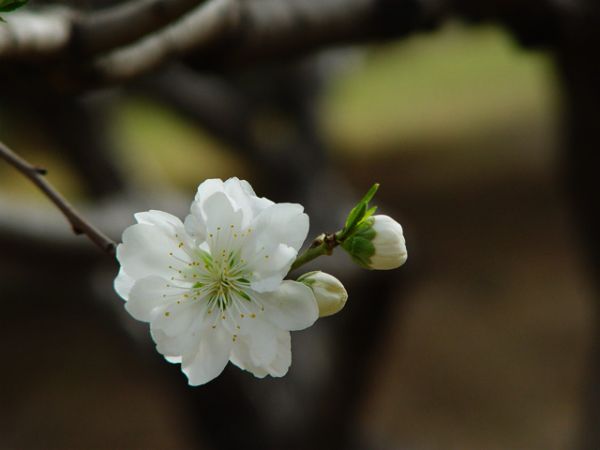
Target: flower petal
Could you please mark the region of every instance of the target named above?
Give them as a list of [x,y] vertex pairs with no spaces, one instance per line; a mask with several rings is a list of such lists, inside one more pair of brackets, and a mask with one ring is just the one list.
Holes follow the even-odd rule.
[[297,254],[296,250],[284,244],[279,244],[278,246],[269,250],[267,249],[257,253],[253,258],[248,261],[248,266],[253,269],[253,275],[251,283],[251,288],[258,292],[263,292],[272,291],[276,289],[287,274],[296,258]]
[[225,332],[220,326],[215,329],[211,328],[203,332],[200,338],[198,347],[196,352],[182,357],[182,370],[188,378],[189,384],[193,386],[204,384],[218,376],[223,370],[228,362],[232,343],[231,335]]
[[135,280],[126,273],[122,267],[121,267],[117,276],[114,281],[114,289],[124,300],[128,300],[130,292],[134,284]]
[[206,224],[206,215],[203,213],[205,201],[217,192],[224,192],[224,184],[222,180],[218,179],[208,179],[199,185],[197,192],[191,206],[190,211],[191,214],[185,218],[185,228],[187,232],[198,240],[205,240],[207,235]]
[[261,367],[254,364],[250,356],[249,346],[247,341],[243,340],[239,340],[233,344],[230,359],[230,361],[240,369],[250,371],[256,378],[263,378],[270,373],[268,371],[265,367]]
[[267,293],[257,294],[262,301],[265,308],[266,319],[279,328],[291,331],[304,329],[310,326],[317,320],[319,312],[317,303],[314,295],[311,289],[302,283],[289,280],[285,280],[276,291]]
[[208,232],[216,233],[219,229],[226,233],[221,234],[225,234],[230,232],[228,227],[232,225],[239,230],[241,227],[242,212],[238,210],[235,210],[229,197],[224,192],[217,192],[212,195],[204,202],[202,211]]
[[[123,242],[117,246],[117,258],[125,272],[134,279],[138,279],[153,275],[169,277],[171,269],[168,267],[174,262],[169,253],[174,253],[181,259],[188,259],[187,254],[180,248],[181,240],[177,235],[175,229],[168,224],[156,225],[144,222],[130,226],[123,232]],[[182,231],[183,225],[179,222]]]
[[277,336],[277,353],[276,357],[268,367],[268,371],[271,376],[278,377],[282,377],[287,373],[291,363],[291,337],[289,332],[285,331],[280,331]]
[[272,247],[279,244],[284,244],[293,248],[297,251],[300,249],[307,236],[309,227],[309,220],[307,215],[303,211],[302,205],[289,203],[278,203],[270,206],[261,212],[252,225],[254,231],[253,235],[255,242],[256,248],[267,247]]
[[277,329],[271,324],[263,321],[262,326],[257,326],[250,335],[244,337],[247,343],[249,351],[249,355],[253,365],[262,367],[266,366],[272,362],[276,356],[277,348],[276,335]]
[[224,192],[224,182],[220,179],[207,179],[198,186],[197,192],[195,196],[195,200],[201,204],[209,197],[216,192]]
[[172,300],[170,303],[153,311],[152,327],[163,332],[169,336],[178,336],[187,332],[196,318],[200,317],[205,318],[206,303],[200,303],[196,301],[186,301],[178,303]]
[[286,374],[291,364],[291,346],[290,333],[282,330],[277,330],[273,340],[276,345],[274,356],[271,362],[265,365],[256,365],[252,359],[248,340],[242,340],[234,343],[230,360],[233,364],[242,369],[250,372],[258,378],[262,378],[268,375],[280,377]]
[[151,335],[153,340],[156,344],[156,350],[167,358],[172,358],[180,357],[180,355],[194,353],[198,347],[201,334],[201,331],[192,326],[187,332],[176,336],[169,336],[163,331],[155,328],[151,326]]
[[241,226],[245,229],[260,212],[273,204],[273,202],[265,198],[261,198],[257,197],[254,191],[248,182],[244,180],[239,180],[236,176],[225,181],[224,186],[224,190],[236,208],[237,209],[242,209],[244,221]]
[[168,287],[168,282],[163,278],[156,276],[151,276],[136,281],[129,293],[129,299],[125,304],[125,308],[135,319],[146,322],[149,322],[154,319],[157,313],[156,309],[166,306],[172,299],[172,297],[165,297],[173,293]]
[[150,211],[140,212],[134,215],[138,223],[143,223],[162,227],[166,233],[177,233],[182,227],[182,221],[177,217],[165,212],[157,210],[148,210]]

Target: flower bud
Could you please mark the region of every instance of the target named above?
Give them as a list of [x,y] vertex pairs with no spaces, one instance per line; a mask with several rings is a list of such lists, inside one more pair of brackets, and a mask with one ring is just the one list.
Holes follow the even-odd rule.
[[377,215],[372,217],[372,230],[376,233],[371,241],[374,247],[375,251],[370,260],[370,267],[379,270],[385,270],[398,268],[406,262],[407,258],[407,252],[403,230],[400,224],[387,215]]
[[303,283],[310,287],[314,294],[319,308],[319,317],[323,317],[332,315],[340,311],[344,306],[348,297],[347,291],[339,280],[331,275],[320,271],[315,271],[304,274],[297,280]]
[[407,251],[401,225],[390,217],[385,215],[374,215],[358,225],[356,232],[350,236],[342,243],[342,247],[351,255],[355,262],[369,269],[384,270],[393,269],[401,266],[407,260]]

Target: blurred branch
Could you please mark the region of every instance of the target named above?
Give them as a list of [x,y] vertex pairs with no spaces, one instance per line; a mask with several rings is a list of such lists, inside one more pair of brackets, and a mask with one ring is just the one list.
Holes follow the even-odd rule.
[[238,3],[234,0],[214,0],[198,7],[177,21],[158,32],[150,35],[130,45],[116,50],[95,60],[91,66],[91,76],[105,82],[121,81],[144,74],[173,58],[181,55],[193,49],[210,43],[222,37],[229,27],[236,11]]
[[69,221],[75,234],[85,234],[90,240],[104,251],[110,255],[114,254],[116,245],[114,242],[81,216],[74,208],[44,177],[46,170],[32,165],[19,156],[4,144],[0,142],[0,158],[5,160],[16,169],[32,181],[57,207]]
[[63,51],[69,45],[71,37],[71,26],[74,14],[70,9],[54,7],[48,10],[36,12],[21,11],[11,14],[10,19],[0,27],[0,60],[22,56],[32,59],[56,55]]
[[83,17],[75,25],[74,33],[77,49],[85,54],[94,54],[128,44],[165,26],[206,1],[207,0],[135,0],[99,11]]
[[0,58],[5,62],[21,60],[43,64],[59,57],[63,58],[58,70],[68,79],[96,82],[117,82],[141,75],[176,57],[194,54],[197,64],[215,67],[266,58],[289,57],[323,46],[397,36],[425,27],[437,19],[437,3],[424,0],[291,0],[284,2],[277,0],[135,0],[126,4],[86,15],[67,8],[52,8],[36,11],[20,11],[11,15],[10,22],[0,29]]
[[323,47],[399,37],[418,30],[429,29],[443,17],[451,14],[473,20],[497,20],[508,26],[524,43],[541,45],[555,43],[564,31],[565,21],[581,12],[578,6],[582,1],[533,0],[525,3],[517,1],[431,0],[285,0],[140,0],[133,0],[127,3],[85,15],[66,8],[55,8],[42,11],[20,11],[11,15],[9,24],[0,28],[0,56],[3,60],[24,59],[44,64],[50,59],[60,56],[67,56],[58,68],[62,78],[77,81],[79,85],[120,82],[143,75],[171,60],[185,56],[197,67],[213,69],[265,60],[289,58]]
[[289,58],[324,46],[400,36],[416,29],[426,27],[437,20],[437,10],[434,3],[423,0],[289,0],[285,2],[278,0],[212,0],[164,29],[128,46],[102,56],[93,62],[89,70],[92,77],[101,82],[116,82],[141,75],[176,57],[191,55],[196,66],[204,68],[216,68],[264,59]]
[[7,23],[0,27],[0,59],[16,58],[31,59],[41,58],[45,60],[71,51],[77,55],[88,55],[95,54],[128,44],[163,27],[206,0],[136,0],[87,14],[64,7],[53,7],[35,11],[20,11],[11,15]]

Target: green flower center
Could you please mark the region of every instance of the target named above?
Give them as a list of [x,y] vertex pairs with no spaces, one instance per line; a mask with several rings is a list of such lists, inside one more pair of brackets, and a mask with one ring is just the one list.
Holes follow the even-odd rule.
[[245,261],[239,257],[238,253],[222,251],[220,255],[216,258],[208,252],[202,251],[200,255],[204,269],[197,274],[198,281],[193,285],[197,295],[207,299],[210,308],[218,307],[221,311],[225,311],[235,299],[241,299],[247,301],[252,301],[247,292],[250,285],[249,277],[250,273],[247,269]]

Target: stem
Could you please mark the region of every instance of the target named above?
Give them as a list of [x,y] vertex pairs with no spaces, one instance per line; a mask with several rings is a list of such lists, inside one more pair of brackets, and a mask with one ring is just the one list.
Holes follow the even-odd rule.
[[290,271],[294,270],[311,261],[320,256],[327,255],[331,255],[335,247],[340,244],[335,234],[322,234],[316,238],[308,249],[299,256],[296,259],[292,265]]
[[116,245],[114,241],[109,238],[80,215],[75,209],[44,177],[46,170],[32,165],[15,153],[8,147],[0,141],[0,159],[3,159],[28,178],[49,198],[68,220],[75,234],[85,234],[91,241],[105,252],[110,255],[114,254]]

